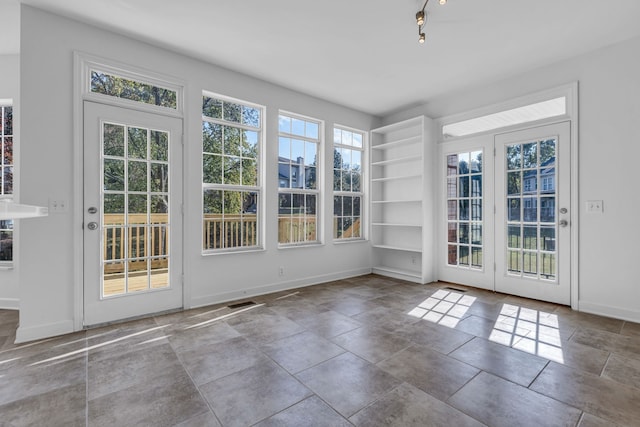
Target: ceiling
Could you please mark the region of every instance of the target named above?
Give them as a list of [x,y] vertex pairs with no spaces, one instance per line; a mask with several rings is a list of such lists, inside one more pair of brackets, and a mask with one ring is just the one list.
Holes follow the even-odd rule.
[[19,2],[80,20],[277,84],[379,116],[424,103],[437,96],[489,83],[640,35],[640,0],[450,0],[443,7],[433,0],[427,5],[426,44],[419,45],[415,14],[422,6],[422,0],[324,0],[315,2],[294,0],[0,0],[0,16],[4,17],[0,31],[0,54],[19,53]]

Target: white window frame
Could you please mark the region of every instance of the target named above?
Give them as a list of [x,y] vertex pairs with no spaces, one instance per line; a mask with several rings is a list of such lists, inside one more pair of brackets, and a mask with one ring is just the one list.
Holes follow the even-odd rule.
[[[257,109],[260,111],[260,127],[258,128],[221,119],[217,119],[206,116],[201,111],[202,123],[208,122],[226,126],[234,127],[244,130],[256,131],[258,135],[257,181],[256,186],[204,183],[202,133],[200,133],[200,177],[202,184],[200,212],[202,223],[204,227],[204,205],[203,196],[205,190],[239,191],[257,193],[258,200],[256,216],[257,240],[256,245],[250,246],[241,246],[212,249],[204,249],[204,241],[202,241],[202,256],[210,255],[251,252],[264,250],[264,208],[265,204],[264,189],[264,147],[266,112],[266,106],[208,91],[203,91],[202,96],[216,99]],[[201,236],[204,237],[204,228]]]
[[[13,142],[13,156],[14,160],[12,164],[13,170],[13,191],[9,194],[4,194],[4,189],[3,182],[4,178],[3,173],[3,169],[0,168],[0,189],[0,200],[6,200],[13,201],[15,196],[15,191],[17,183],[16,177],[19,175],[15,172],[17,167],[15,162],[16,152],[15,124],[15,120],[12,120],[12,131],[11,135]],[[10,230],[12,233],[12,260],[0,260],[0,269],[9,269],[13,268],[15,260],[16,234],[16,222],[12,220],[12,229]],[[14,108],[13,100],[8,99],[0,99],[0,120],[3,120],[2,108],[9,107]],[[4,124],[0,133],[0,156],[3,156],[3,147],[5,134],[4,133]],[[0,163],[2,160],[0,157]]]
[[[352,145],[336,144],[334,138],[332,153],[337,148],[344,148],[356,151],[360,151],[361,156],[360,165],[360,191],[336,191],[334,180],[332,182],[333,195],[332,200],[337,196],[348,196],[360,198],[360,237],[336,237],[332,229],[332,235],[334,243],[343,243],[366,240],[365,233],[366,228],[365,219],[365,206],[368,206],[365,202],[365,179],[366,175],[365,166],[365,156],[367,151],[368,143],[367,137],[368,132],[350,127],[334,124],[334,135],[336,130],[345,131],[362,136],[362,147],[357,147]],[[336,217],[332,206],[332,219]],[[330,171],[335,180],[334,170]]]
[[[169,81],[162,75],[148,70],[144,70],[111,60],[107,60],[99,57],[82,53],[76,53],[76,65],[79,69],[80,81],[80,95],[83,100],[89,100],[124,107],[128,107],[157,114],[167,115],[182,118],[184,114],[184,85],[177,79]],[[176,92],[176,108],[165,107],[98,93],[91,91],[91,71],[97,71],[123,78],[171,90]]]
[[[283,110],[279,110],[278,117],[278,124],[281,116],[304,121],[314,123],[318,126],[318,138],[315,140],[311,138],[291,133],[281,132],[278,126],[278,147],[280,137],[293,138],[316,143],[316,189],[281,187],[278,179],[278,201],[277,205],[278,229],[278,236],[280,227],[279,220],[280,216],[279,211],[280,207],[279,205],[280,195],[287,193],[291,194],[312,195],[316,195],[316,211],[315,215],[316,239],[308,241],[299,242],[281,243],[278,238],[278,248],[281,249],[323,245],[324,240],[322,223],[323,219],[323,196],[324,164],[323,160],[324,144],[324,128],[325,124],[323,120]],[[276,166],[279,171],[279,154]]]

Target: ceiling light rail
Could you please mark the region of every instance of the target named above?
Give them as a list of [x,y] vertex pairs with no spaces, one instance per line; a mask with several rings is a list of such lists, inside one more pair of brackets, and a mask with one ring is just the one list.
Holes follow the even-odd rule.
[[[418,26],[418,30],[419,38],[418,40],[420,44],[424,44],[426,36],[423,30],[426,23],[427,17],[425,10],[429,0],[425,0],[425,2],[421,9],[416,14],[416,22]],[[443,5],[447,3],[447,0],[439,0],[439,5]]]

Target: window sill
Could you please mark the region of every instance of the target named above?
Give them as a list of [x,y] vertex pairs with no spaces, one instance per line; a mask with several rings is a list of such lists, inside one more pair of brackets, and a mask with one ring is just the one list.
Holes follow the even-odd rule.
[[252,248],[228,249],[221,249],[217,250],[203,251],[201,254],[202,257],[225,255],[241,254],[254,253],[265,252],[265,249],[262,247],[250,247]]
[[278,247],[279,250],[283,250],[296,249],[302,248],[319,247],[324,246],[324,244],[320,242],[310,242],[312,243],[291,244],[279,244]]
[[9,271],[14,269],[14,267],[12,263],[0,263],[0,271]]
[[364,238],[351,238],[347,239],[337,239],[333,240],[334,245],[339,245],[357,243],[363,243],[368,242],[368,240]]

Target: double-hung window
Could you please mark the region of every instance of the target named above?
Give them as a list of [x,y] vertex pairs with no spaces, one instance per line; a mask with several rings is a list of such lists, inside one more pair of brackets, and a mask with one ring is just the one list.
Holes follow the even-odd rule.
[[[12,106],[7,104],[0,104],[0,199],[7,199],[11,200],[13,196],[14,169],[13,156],[13,113]],[[10,264],[13,260],[13,220],[0,220],[0,265],[5,263]]]
[[335,127],[334,131],[333,178],[334,207],[333,228],[333,236],[335,240],[362,239],[362,203],[363,199],[362,178],[362,161],[364,149],[364,132]]
[[204,253],[225,251],[255,249],[262,247],[260,226],[260,219],[262,215],[262,187],[260,173],[264,108],[253,104],[224,97],[205,93],[203,97],[202,116],[203,123],[202,134],[203,212],[203,249]]
[[278,158],[279,188],[278,239],[279,245],[293,245],[315,243],[320,243],[319,226],[320,222],[318,204],[320,193],[319,187],[321,166],[319,162],[322,122],[312,119],[282,112],[279,116],[279,154]]

